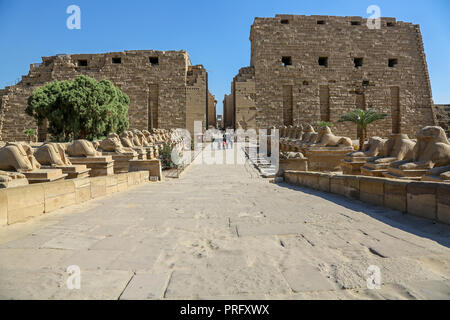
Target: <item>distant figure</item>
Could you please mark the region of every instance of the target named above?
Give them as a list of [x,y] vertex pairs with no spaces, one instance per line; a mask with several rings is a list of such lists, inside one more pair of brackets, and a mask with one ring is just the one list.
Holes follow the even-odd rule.
[[223,148],[226,149],[227,145],[227,139],[226,134],[223,134],[222,143]]

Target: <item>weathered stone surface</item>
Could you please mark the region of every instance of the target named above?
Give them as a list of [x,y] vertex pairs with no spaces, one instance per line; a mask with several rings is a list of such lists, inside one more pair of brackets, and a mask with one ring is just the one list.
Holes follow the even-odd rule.
[[120,297],[121,300],[138,300],[155,299],[159,299],[164,297],[164,292],[169,276],[169,274],[138,273],[133,277]]
[[354,149],[351,147],[319,147],[312,145],[314,146],[307,147],[305,152],[308,159],[308,170],[312,171],[327,172],[336,172],[341,170],[340,166],[342,161],[346,155]]
[[[130,97],[130,106],[129,113],[130,127],[140,129],[163,128],[186,128],[193,134],[193,120],[202,121],[203,128],[207,127],[206,118],[208,86],[207,81],[207,72],[202,65],[192,66],[187,52],[183,50],[179,51],[133,50],[134,51],[114,52],[99,54],[77,54],[60,56],[42,57],[42,63],[37,66],[31,65],[28,75],[22,77],[22,81],[14,86],[7,87],[0,92],[2,127],[0,134],[2,140],[6,141],[27,140],[23,130],[30,128],[38,129],[34,119],[24,113],[28,98],[34,89],[54,80],[64,80],[73,79],[79,75],[86,75],[99,80],[105,78],[111,81]],[[47,135],[43,126],[39,131],[41,140],[45,140]],[[87,66],[78,66],[78,60],[86,60]],[[114,63],[112,58],[120,58],[120,63]]]
[[76,203],[81,203],[87,201],[91,199],[91,188],[90,179],[88,178],[84,178],[80,179],[74,179],[73,182],[75,186],[75,193]]
[[384,206],[384,185],[385,179],[379,178],[364,177],[360,177],[359,181],[360,195],[360,199],[363,201],[380,206]]
[[421,129],[417,135],[417,142],[413,150],[413,156],[402,161],[391,163],[391,164],[387,172],[383,174],[387,177],[391,177],[405,179],[413,179],[420,180],[428,171],[434,167],[441,167],[450,165],[450,143],[447,138],[444,129],[438,126],[428,126]]
[[293,171],[308,171],[308,160],[305,158],[300,158],[296,159],[280,159],[279,162],[279,169],[277,175],[278,176],[282,176],[284,172],[284,171],[288,170]]
[[29,185],[29,186],[7,189],[8,213],[8,224],[10,224],[26,220],[28,218],[37,216],[43,214],[45,209],[45,203],[44,188],[40,185]]
[[335,175],[330,174],[322,173],[324,174],[319,174],[319,178],[318,180],[319,186],[319,190],[326,192],[330,192],[330,188],[331,184],[330,182],[332,178]]
[[[250,32],[251,50],[250,67],[242,68],[234,79],[231,90],[234,100],[233,107],[236,118],[234,122],[236,127],[251,128],[268,128],[272,126],[295,125],[302,123],[314,123],[319,120],[334,122],[336,134],[357,138],[357,127],[349,123],[336,123],[340,116],[356,107],[363,109],[370,107],[380,112],[387,113],[387,118],[368,128],[368,136],[384,136],[389,132],[402,132],[414,136],[418,128],[428,125],[436,125],[430,84],[420,28],[417,24],[398,21],[394,18],[381,18],[381,30],[369,30],[366,25],[367,19],[359,17],[315,16],[293,15],[277,15],[271,18],[255,18]],[[402,99],[406,95],[408,99]]]
[[285,171],[284,173],[284,177],[285,181],[291,184],[296,185],[298,184],[298,176],[295,172]]
[[330,178],[330,191],[333,193],[340,194],[347,197],[355,199],[360,199],[360,184],[358,176],[340,175],[335,175]]
[[90,179],[91,197],[92,199],[100,197],[107,195],[106,181],[106,177],[96,177]]
[[45,202],[45,213],[50,212],[60,208],[66,207],[75,204],[76,202],[75,184],[71,181],[62,181],[60,182],[46,183],[42,185],[44,190]]
[[159,182],[163,179],[161,163],[160,160],[154,159],[151,160],[133,160],[129,162],[129,170],[130,172],[141,171],[147,171],[149,175],[150,176],[154,176],[158,177]]
[[85,165],[91,170],[89,174],[91,177],[108,176],[114,174],[114,160],[112,160],[112,156],[101,156],[97,156],[81,157],[69,157],[70,161],[74,164]]
[[407,209],[407,188],[408,182],[406,181],[391,180],[387,179],[384,183],[384,206],[392,209],[401,211],[406,213]]
[[7,194],[5,189],[0,189],[0,226],[6,225],[8,223],[7,208],[8,210]]
[[405,134],[397,134],[393,133],[385,143],[383,150],[379,155],[373,158],[363,166],[361,168],[361,173],[366,176],[383,177],[385,172],[387,172],[389,167],[393,162],[400,161],[407,159],[411,159],[413,156],[413,152],[416,142],[412,140]]
[[414,182],[407,185],[407,207],[408,213],[414,215],[430,219],[436,219],[437,208],[436,203],[436,189],[439,184],[428,182]]
[[450,224],[450,185],[448,184],[440,184],[437,188],[437,220],[447,224]]

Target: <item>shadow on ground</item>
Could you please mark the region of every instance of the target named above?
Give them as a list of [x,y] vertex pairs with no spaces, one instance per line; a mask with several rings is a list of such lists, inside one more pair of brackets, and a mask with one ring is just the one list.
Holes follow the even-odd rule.
[[390,226],[412,234],[432,240],[450,249],[450,226],[425,219],[408,215],[399,211],[366,203],[361,201],[334,194],[329,193],[305,187],[292,185],[285,182],[275,183],[280,187],[302,192],[332,202],[348,209],[361,212]]

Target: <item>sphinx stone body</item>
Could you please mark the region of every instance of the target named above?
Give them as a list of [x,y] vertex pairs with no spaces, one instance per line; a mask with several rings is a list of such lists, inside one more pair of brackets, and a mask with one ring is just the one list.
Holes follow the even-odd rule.
[[313,146],[324,147],[340,147],[338,146],[352,147],[352,141],[351,139],[347,137],[335,136],[332,132],[330,128],[326,126],[319,128],[318,134],[316,138],[316,140]]
[[56,143],[46,143],[40,147],[34,152],[34,156],[41,165],[52,166],[60,166],[71,165],[71,163],[67,156],[66,156],[64,144]]
[[[11,171],[15,171],[24,174],[29,183],[36,183],[54,181],[63,179],[68,175],[63,173],[61,169],[53,168],[42,168],[41,165],[34,156],[33,150],[29,145],[22,143],[7,143],[7,145],[0,149],[0,170]],[[22,176],[14,176],[14,178],[19,178]]]
[[417,142],[413,150],[412,157],[410,158],[406,158],[402,161],[392,162],[387,172],[383,175],[392,179],[393,178],[420,180],[423,176],[427,174],[429,170],[435,167],[444,167],[450,165],[450,144],[447,139],[445,132],[441,127],[435,126],[426,126],[417,134]]
[[66,144],[66,151],[69,156],[74,157],[94,157],[102,155],[97,151],[92,142],[85,140],[81,139],[83,140],[76,140],[70,143]]
[[308,166],[310,171],[331,172],[340,171],[341,169],[340,165],[345,156],[353,150],[352,142],[350,138],[336,136],[332,133],[330,128],[326,126],[320,128],[316,134],[311,134],[309,142],[302,145],[302,147],[308,159]]
[[25,172],[34,170],[40,168],[40,165],[37,161],[33,154],[32,148],[28,145],[24,143],[7,143],[4,147],[0,148],[0,170],[10,171]]
[[373,158],[379,155],[383,152],[384,146],[387,140],[379,137],[371,137],[366,145],[362,151],[358,151],[347,154],[341,164],[342,169],[344,174],[361,175],[361,167]]
[[411,158],[413,154],[413,150],[416,143],[415,141],[410,139],[406,134],[391,134],[390,138],[385,142],[382,152],[379,153],[379,155],[374,157],[368,161],[365,165],[361,167],[361,174],[368,176],[373,176],[382,177],[384,172],[387,172],[389,165],[394,162],[397,161]]
[[90,169],[87,168],[86,165],[73,165],[66,154],[66,146],[61,143],[46,143],[37,149],[34,154],[39,163],[42,165],[42,169],[53,169],[51,168],[61,169],[63,174],[67,174],[67,179],[83,178],[89,176]]
[[67,153],[72,164],[77,165],[86,165],[86,167],[90,169],[90,176],[94,177],[97,176],[101,176],[112,175],[114,171],[113,167],[114,161],[110,155],[108,156],[102,155],[101,152],[97,151],[92,142],[85,140],[76,140],[66,145],[66,149]]

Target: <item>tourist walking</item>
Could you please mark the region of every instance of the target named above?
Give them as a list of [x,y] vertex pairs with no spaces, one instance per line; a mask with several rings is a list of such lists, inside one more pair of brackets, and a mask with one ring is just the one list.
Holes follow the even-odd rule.
[[227,142],[226,134],[227,133],[223,134],[222,141],[223,149],[226,149],[227,147],[226,141]]

